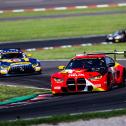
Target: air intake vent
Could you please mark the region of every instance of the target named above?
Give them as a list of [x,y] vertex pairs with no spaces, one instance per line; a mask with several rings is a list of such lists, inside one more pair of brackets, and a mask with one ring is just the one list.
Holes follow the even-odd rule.
[[86,85],[86,82],[84,78],[78,78],[77,81],[77,87],[78,91],[83,91]]
[[82,84],[82,85],[86,84],[86,82],[84,78],[78,78],[77,80],[77,84]]
[[71,91],[75,91],[76,89],[75,82],[74,78],[70,78],[67,80],[68,90]]
[[75,85],[75,80],[73,78],[69,78],[67,81],[67,85]]
[[19,65],[17,66],[11,66],[10,71],[9,69],[9,74],[19,74],[26,73],[30,73],[34,72],[34,70],[31,65]]

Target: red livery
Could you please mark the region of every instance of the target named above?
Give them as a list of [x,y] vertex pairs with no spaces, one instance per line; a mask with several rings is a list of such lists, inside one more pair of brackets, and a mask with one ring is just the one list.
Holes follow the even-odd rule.
[[79,92],[105,91],[111,90],[113,86],[124,87],[125,85],[125,67],[118,63],[112,58],[107,55],[108,54],[112,54],[116,55],[117,54],[122,54],[119,52],[113,52],[115,53],[110,53],[92,54],[82,54],[78,55],[71,59],[71,60],[66,67],[64,66],[59,66],[59,69],[62,69],[62,71],[55,73],[51,76],[51,80],[52,92],[53,94],[70,93]]

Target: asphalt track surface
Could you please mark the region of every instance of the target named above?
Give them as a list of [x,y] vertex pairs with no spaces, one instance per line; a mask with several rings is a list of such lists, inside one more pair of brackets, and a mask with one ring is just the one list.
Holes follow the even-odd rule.
[[[71,114],[75,113],[88,112],[106,110],[116,109],[125,108],[126,106],[126,87],[124,88],[115,88],[111,91],[107,92],[84,93],[80,94],[69,95],[61,96],[52,96],[51,99],[50,99],[35,103],[21,106],[3,109],[0,110],[0,120],[14,120],[18,118],[22,119],[27,118],[31,118],[49,116],[54,115]],[[50,87],[50,74],[57,71],[56,67],[61,64],[64,65],[65,65],[69,62],[67,61],[41,61],[42,64],[45,69],[43,69],[43,74],[39,75],[26,76],[16,77],[11,77],[7,79],[6,78],[2,78],[1,81],[2,82],[5,84],[9,82],[11,83],[9,84],[17,83],[15,84],[21,85],[24,83],[25,85],[32,86],[48,88]],[[125,61],[121,59],[120,63],[126,66]],[[44,76],[45,77],[45,75],[47,80],[43,80]]]
[[126,12],[126,11],[106,11],[102,12],[97,12],[93,13],[95,12],[91,13],[92,12],[88,13],[84,13],[72,14],[58,14],[54,15],[42,16],[22,16],[14,17],[4,18],[0,18],[0,22],[3,21],[15,21],[22,20],[26,20],[35,19],[33,20],[38,19],[47,19],[62,18],[73,17],[88,16],[98,16],[102,15],[100,16],[107,15],[121,14],[125,14]]
[[109,4],[113,3],[114,4],[121,3],[125,3],[126,1],[124,0],[0,0],[0,10],[18,9],[22,9],[35,8],[51,8],[56,7],[71,6],[76,6],[89,5],[104,4]]
[[90,36],[84,37],[86,36],[71,38],[64,38],[60,39],[44,40],[37,40],[29,41],[13,42],[6,42],[0,43],[0,48],[2,49],[6,47],[7,48],[16,48],[27,49],[38,48],[53,47],[57,47],[67,45],[73,45],[88,44],[88,43],[97,44],[105,41],[106,37],[106,35],[100,35],[98,36]]

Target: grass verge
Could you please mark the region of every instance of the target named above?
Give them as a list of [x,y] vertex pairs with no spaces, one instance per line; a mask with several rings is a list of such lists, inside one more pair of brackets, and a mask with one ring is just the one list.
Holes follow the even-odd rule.
[[1,28],[0,37],[0,41],[13,41],[24,40],[43,39],[59,38],[68,37],[75,37],[87,35],[100,34],[107,34],[117,30],[118,29],[124,29],[126,25],[126,21],[125,23],[126,18],[126,14],[114,14],[112,15],[93,16],[89,16],[71,17],[62,18],[48,19],[33,19],[29,20],[13,21],[0,22],[0,30]]
[[[123,51],[126,50],[126,43],[119,43],[115,44],[107,44],[105,45],[101,44],[89,46],[78,46],[67,48],[55,48],[52,50],[38,50],[29,52],[33,55],[32,56],[41,60],[59,59],[69,59],[75,56],[75,54],[77,54],[85,52],[89,53],[94,52],[103,52],[114,51],[115,49],[119,51]],[[27,53],[29,53],[28,51]]]
[[0,101],[2,101],[15,97],[23,96],[28,95],[39,94],[46,93],[50,93],[50,91],[39,89],[25,88],[26,87],[16,86],[17,87],[13,86],[12,87],[10,86],[5,86],[1,85],[0,88]]
[[99,118],[107,118],[121,116],[126,115],[126,109],[122,109],[124,110],[115,110],[106,112],[102,112],[86,113],[74,115],[61,115],[45,118],[41,118],[28,120],[24,120],[8,121],[2,121],[0,122],[0,126],[25,126],[35,125],[42,124],[52,124],[56,125],[57,123],[66,122],[71,122],[79,120],[87,120]]

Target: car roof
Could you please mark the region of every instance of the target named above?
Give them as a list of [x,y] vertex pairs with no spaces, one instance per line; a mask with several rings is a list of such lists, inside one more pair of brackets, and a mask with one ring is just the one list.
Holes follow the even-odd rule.
[[73,58],[71,59],[86,59],[99,58],[105,58],[107,56],[103,54],[95,54],[89,55],[79,54],[77,55]]
[[2,54],[3,53],[21,53],[23,52],[19,49],[0,49],[0,53]]

